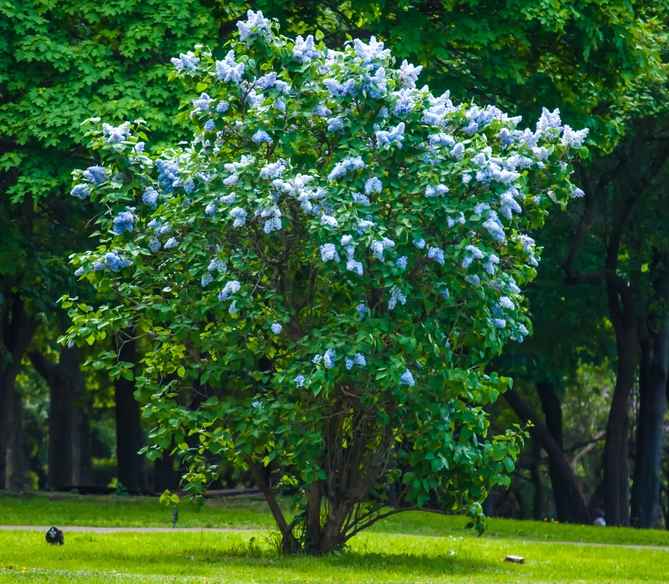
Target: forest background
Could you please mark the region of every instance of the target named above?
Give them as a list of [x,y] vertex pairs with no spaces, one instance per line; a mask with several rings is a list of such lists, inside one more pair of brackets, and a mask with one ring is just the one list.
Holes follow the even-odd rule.
[[[75,278],[67,257],[89,247],[95,208],[70,196],[72,170],[90,165],[80,122],[96,115],[113,124],[138,117],[147,120],[155,145],[186,133],[177,120],[179,87],[167,81],[171,58],[199,43],[220,48],[250,7],[280,21],[283,33],[300,34],[320,31],[328,46],[339,47],[349,39],[378,36],[398,57],[424,67],[420,80],[437,92],[449,89],[455,99],[499,106],[530,121],[539,115],[541,106],[560,109],[565,124],[590,128],[587,160],[578,167],[575,179],[586,195],[563,213],[552,214],[537,240],[545,248],[537,279],[529,289],[535,335],[506,349],[494,369],[515,379],[514,388],[489,409],[494,427],[531,420],[534,425],[508,489],[492,492],[485,505],[488,515],[590,523],[603,516],[608,524],[669,528],[669,444],[665,422],[669,357],[669,169],[668,52],[669,3],[665,1],[413,1],[187,1],[31,2],[0,4],[0,488],[136,492],[157,492],[179,486],[179,461],[165,457],[152,463],[136,453],[147,441],[132,381],[122,378],[112,381],[96,359],[100,345],[82,349],[57,344],[70,322],[57,301],[66,293],[95,301],[94,292]],[[250,477],[231,470],[212,489],[254,485]],[[124,347],[123,360],[139,363],[144,347],[140,343]]]

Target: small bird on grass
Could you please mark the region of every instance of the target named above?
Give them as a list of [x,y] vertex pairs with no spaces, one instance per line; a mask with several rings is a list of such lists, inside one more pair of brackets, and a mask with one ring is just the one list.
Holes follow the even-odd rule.
[[63,531],[55,527],[51,527],[46,534],[46,542],[50,544],[59,545],[64,545],[64,536]]

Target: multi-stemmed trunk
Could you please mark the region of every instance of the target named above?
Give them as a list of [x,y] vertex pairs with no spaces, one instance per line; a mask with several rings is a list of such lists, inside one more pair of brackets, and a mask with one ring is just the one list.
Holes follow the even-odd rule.
[[0,488],[15,490],[24,488],[26,479],[26,467],[23,443],[22,403],[21,394],[17,392],[15,386],[16,378],[19,373],[23,357],[37,328],[37,323],[27,312],[20,294],[10,292],[5,294],[0,320],[0,344],[5,353],[7,360],[0,369]]

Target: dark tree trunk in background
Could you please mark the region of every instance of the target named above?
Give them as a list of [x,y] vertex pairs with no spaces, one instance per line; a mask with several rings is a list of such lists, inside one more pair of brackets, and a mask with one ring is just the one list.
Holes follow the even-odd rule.
[[659,514],[661,478],[663,423],[669,364],[669,319],[664,306],[669,299],[669,253],[656,254],[654,265],[653,290],[653,301],[651,307],[657,306],[663,308],[659,314],[655,311],[648,314],[647,328],[641,338],[641,357],[639,383],[639,409],[637,425],[637,445],[631,503],[631,524],[643,528],[651,528]]
[[49,473],[49,486],[54,489],[93,484],[92,477],[88,415],[78,402],[85,399],[85,383],[80,370],[79,348],[75,347],[61,347],[58,363],[54,363],[38,352],[31,352],[29,356],[35,369],[46,381],[50,390],[49,433],[48,461]]
[[4,295],[0,316],[0,488],[7,489],[23,488],[25,476],[14,474],[26,472],[25,455],[22,447],[23,441],[22,406],[21,397],[15,390],[15,382],[21,366],[21,361],[36,330],[38,324],[26,311],[22,300],[18,294],[8,290]]
[[661,464],[663,425],[666,397],[669,338],[669,322],[665,322],[661,330],[650,333],[641,343],[642,351],[640,374],[637,444],[631,503],[631,524],[636,527],[651,528],[658,514],[661,479]]
[[[629,526],[629,432],[630,428],[629,413],[630,396],[634,386],[638,359],[638,337],[637,320],[632,310],[629,314],[622,316],[615,327],[618,362],[616,383],[613,396],[606,431],[606,440],[603,461],[604,502],[607,526]],[[618,308],[617,297],[609,302]]]
[[[122,377],[114,381],[115,389],[116,431],[117,445],[117,465],[118,481],[130,492],[140,492],[146,489],[146,477],[144,459],[138,452],[144,445],[144,438],[141,427],[140,406],[134,396],[135,387],[134,380],[128,380]],[[128,362],[136,363],[136,349],[134,340],[128,340],[119,347],[119,360]]]
[[176,459],[176,455],[170,455],[171,447],[162,452],[162,458],[154,460],[154,475],[153,488],[156,493],[162,493],[167,489],[171,490],[177,487],[179,478],[177,473],[174,468]]
[[587,524],[591,523],[590,515],[585,501],[570,463],[562,450],[540,418],[520,397],[514,390],[509,389],[503,394],[506,400],[519,417],[522,423],[531,421],[534,426],[531,431],[533,436],[537,439],[552,461],[557,471],[562,477],[567,493],[575,523]]
[[[562,421],[562,410],[559,398],[552,383],[536,383],[536,388],[540,398],[545,417],[547,429],[561,451],[564,452],[564,447]],[[559,469],[554,458],[549,456],[549,471],[558,521],[565,523],[578,523],[569,493],[568,486],[565,482],[565,478]]]
[[534,488],[533,519],[539,521],[543,519],[543,488],[540,471],[541,455],[541,447],[539,441],[533,437],[532,440],[532,463],[530,468],[532,481]]

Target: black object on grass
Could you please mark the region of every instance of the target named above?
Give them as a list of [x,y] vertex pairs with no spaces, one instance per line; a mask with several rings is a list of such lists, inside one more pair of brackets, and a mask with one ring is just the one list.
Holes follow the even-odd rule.
[[51,527],[46,534],[46,542],[50,544],[59,545],[64,545],[64,536],[63,531],[55,527]]
[[176,507],[172,509],[172,518],[173,528],[176,528],[176,526],[178,519],[178,511]]

